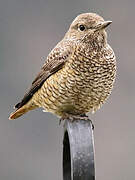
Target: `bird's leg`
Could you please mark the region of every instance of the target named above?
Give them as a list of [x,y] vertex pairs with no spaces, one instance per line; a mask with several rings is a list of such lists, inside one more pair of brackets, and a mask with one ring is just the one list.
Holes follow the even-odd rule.
[[83,120],[90,121],[92,125],[92,129],[94,130],[94,126],[93,123],[86,114],[76,115],[65,113],[64,114],[60,119],[59,123],[60,125],[62,121],[66,119],[71,120],[69,121],[73,122],[77,120]]
[[69,119],[69,114],[68,113],[64,113],[63,117],[62,115],[59,121],[59,125],[62,124],[60,123],[66,119]]

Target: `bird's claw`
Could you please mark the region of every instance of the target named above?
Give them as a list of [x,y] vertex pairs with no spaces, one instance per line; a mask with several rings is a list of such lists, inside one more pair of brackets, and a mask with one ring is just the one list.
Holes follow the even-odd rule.
[[59,121],[59,126],[63,120],[64,121],[66,119],[71,120],[69,121],[73,122],[77,120],[83,120],[90,121],[92,128],[93,131],[94,129],[94,125],[92,121],[93,120],[90,120],[88,116],[86,114],[78,115],[73,115],[65,114],[65,115],[61,117]]

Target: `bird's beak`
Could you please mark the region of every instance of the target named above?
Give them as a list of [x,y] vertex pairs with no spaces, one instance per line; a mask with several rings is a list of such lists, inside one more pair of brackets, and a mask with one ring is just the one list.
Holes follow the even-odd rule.
[[112,23],[112,21],[103,21],[105,22],[100,22],[95,28],[96,32],[98,30],[100,30],[105,28]]

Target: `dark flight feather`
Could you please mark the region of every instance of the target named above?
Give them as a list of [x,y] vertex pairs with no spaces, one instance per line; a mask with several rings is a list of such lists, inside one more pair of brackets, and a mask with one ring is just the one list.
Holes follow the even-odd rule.
[[44,82],[53,74],[60,70],[71,55],[72,49],[71,51],[71,47],[69,43],[63,43],[63,47],[62,44],[59,47],[60,42],[51,52],[48,56],[46,61],[43,67],[42,67],[40,72],[32,83],[32,85],[29,91],[27,92],[22,100],[22,101],[15,105],[15,108],[19,109],[20,108],[28,102],[32,97],[36,91],[40,89]]

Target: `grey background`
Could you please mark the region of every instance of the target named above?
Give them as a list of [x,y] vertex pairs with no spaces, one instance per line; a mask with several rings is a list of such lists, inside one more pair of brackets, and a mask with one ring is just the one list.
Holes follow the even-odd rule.
[[51,114],[47,113],[43,113],[41,109],[31,112],[15,121],[9,121],[8,118],[14,104],[20,100],[30,85],[33,79],[40,69],[44,62],[41,57],[47,56],[49,52],[64,35],[73,19],[79,14],[85,12],[95,12],[101,15],[107,20],[113,20],[112,24],[108,29],[108,40],[115,51],[117,58],[117,79],[112,94],[105,105],[95,114],[90,116],[95,125],[94,135],[95,139],[96,167],[96,174],[97,180],[133,180],[135,177],[135,122],[134,118],[135,110],[135,60],[134,56],[135,50],[135,38],[134,33],[135,31],[134,14],[135,1],[117,0],[110,1],[106,0],[53,0],[0,0],[0,180],[49,180],[53,179],[58,180],[62,180],[62,149],[63,127],[58,125],[58,118]]

